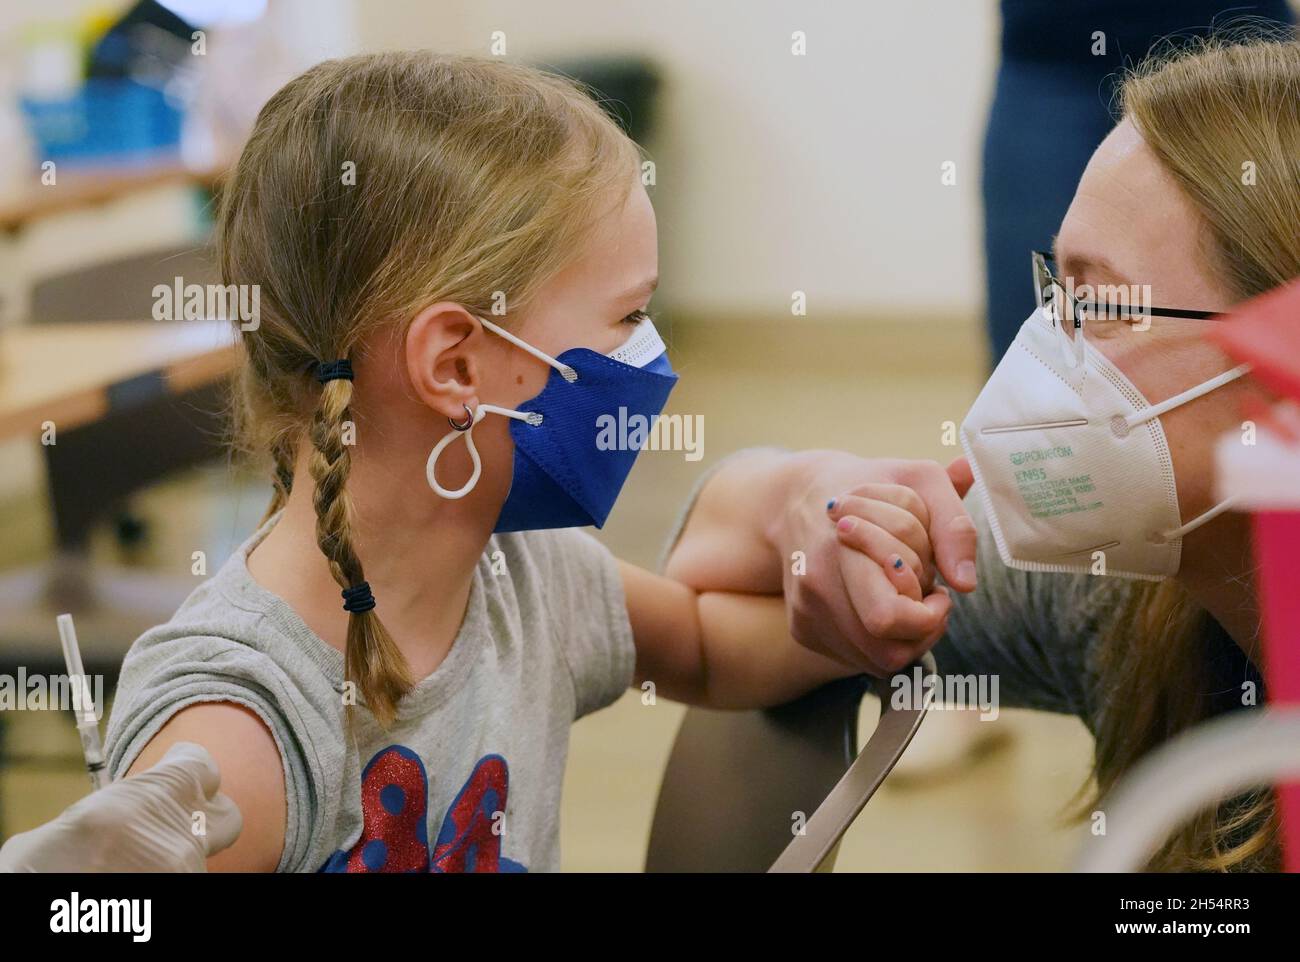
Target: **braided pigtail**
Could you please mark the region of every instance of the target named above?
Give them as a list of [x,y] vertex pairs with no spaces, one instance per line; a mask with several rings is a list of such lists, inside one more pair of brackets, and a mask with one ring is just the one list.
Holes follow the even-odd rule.
[[273,492],[271,502],[263,517],[263,523],[285,506],[292,491],[296,452],[290,438],[282,435],[271,443]]
[[[323,382],[321,396],[310,427],[311,450],[309,469],[314,485],[317,544],[328,560],[331,573],[343,590],[344,608],[350,613],[345,650],[345,678],[355,684],[361,696],[380,725],[388,728],[395,716],[397,703],[414,686],[406,660],[374,611],[375,602],[352,544],[352,505],[346,488],[350,467],[350,450],[343,437],[353,390],[350,366],[344,361],[321,365],[317,378]],[[346,709],[351,723],[352,704]]]

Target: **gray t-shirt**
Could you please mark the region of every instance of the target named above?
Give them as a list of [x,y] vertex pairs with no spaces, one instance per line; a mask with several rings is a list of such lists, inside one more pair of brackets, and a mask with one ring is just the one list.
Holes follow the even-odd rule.
[[1135,581],[1078,574],[1021,571],[1004,565],[1001,559],[979,496],[967,496],[964,503],[978,529],[977,590],[968,594],[951,591],[953,603],[946,633],[932,650],[941,675],[997,675],[1000,707],[1027,708],[1078,715],[1093,729],[1098,712],[1096,652],[1109,618],[1124,606]]
[[494,535],[476,567],[463,624],[444,662],[402,699],[394,726],[384,732],[362,706],[356,710],[355,739],[344,727],[343,654],[312,633],[288,604],[253,581],[246,566],[247,554],[274,524],[274,518],[236,552],[215,576],[197,588],[170,621],[137,639],[125,659],[107,732],[109,770],[119,778],[162,725],[178,710],[197,702],[232,701],[253,709],[273,732],[284,766],[287,813],[285,845],[277,871],[553,871],[559,869],[558,816],[571,722],[614,701],[632,682],[635,654],[619,572],[611,554],[589,534],[575,529]]

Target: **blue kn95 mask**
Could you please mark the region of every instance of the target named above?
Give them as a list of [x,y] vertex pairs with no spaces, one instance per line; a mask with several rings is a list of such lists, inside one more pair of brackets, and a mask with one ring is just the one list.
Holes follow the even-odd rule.
[[[627,341],[607,356],[585,348],[573,348],[553,358],[486,319],[478,318],[485,327],[553,368],[542,392],[516,410],[483,403],[436,443],[426,463],[426,478],[431,488],[443,498],[458,499],[473,490],[481,474],[481,461],[472,439],[472,429],[489,413],[511,418],[510,431],[515,445],[512,484],[494,529],[498,533],[604,524],[647,437],[678,378],[667,359],[665,346],[649,317],[640,321]],[[473,466],[468,483],[454,491],[443,488],[435,478],[436,461],[444,449],[464,434]]]

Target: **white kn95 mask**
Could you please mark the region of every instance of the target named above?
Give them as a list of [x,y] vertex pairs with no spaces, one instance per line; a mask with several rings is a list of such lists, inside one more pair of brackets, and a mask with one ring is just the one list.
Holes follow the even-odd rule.
[[1021,570],[1104,574],[1159,581],[1179,571],[1182,537],[1231,506],[1226,500],[1184,525],[1181,520],[1172,459],[1158,416],[1247,374],[1250,365],[1240,365],[1154,406],[1101,351],[1086,343],[1084,364],[1072,363],[1048,312],[1039,308],[1026,321],[964,420],[960,433],[1003,563]]

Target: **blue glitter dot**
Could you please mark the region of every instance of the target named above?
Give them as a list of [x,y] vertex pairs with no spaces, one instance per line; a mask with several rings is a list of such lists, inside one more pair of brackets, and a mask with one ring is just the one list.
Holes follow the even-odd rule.
[[380,791],[380,801],[387,812],[393,815],[399,814],[405,806],[405,793],[399,785],[389,784]]
[[367,869],[371,871],[381,871],[387,861],[388,853],[386,844],[381,840],[376,839],[367,843],[362,852],[362,860]]

